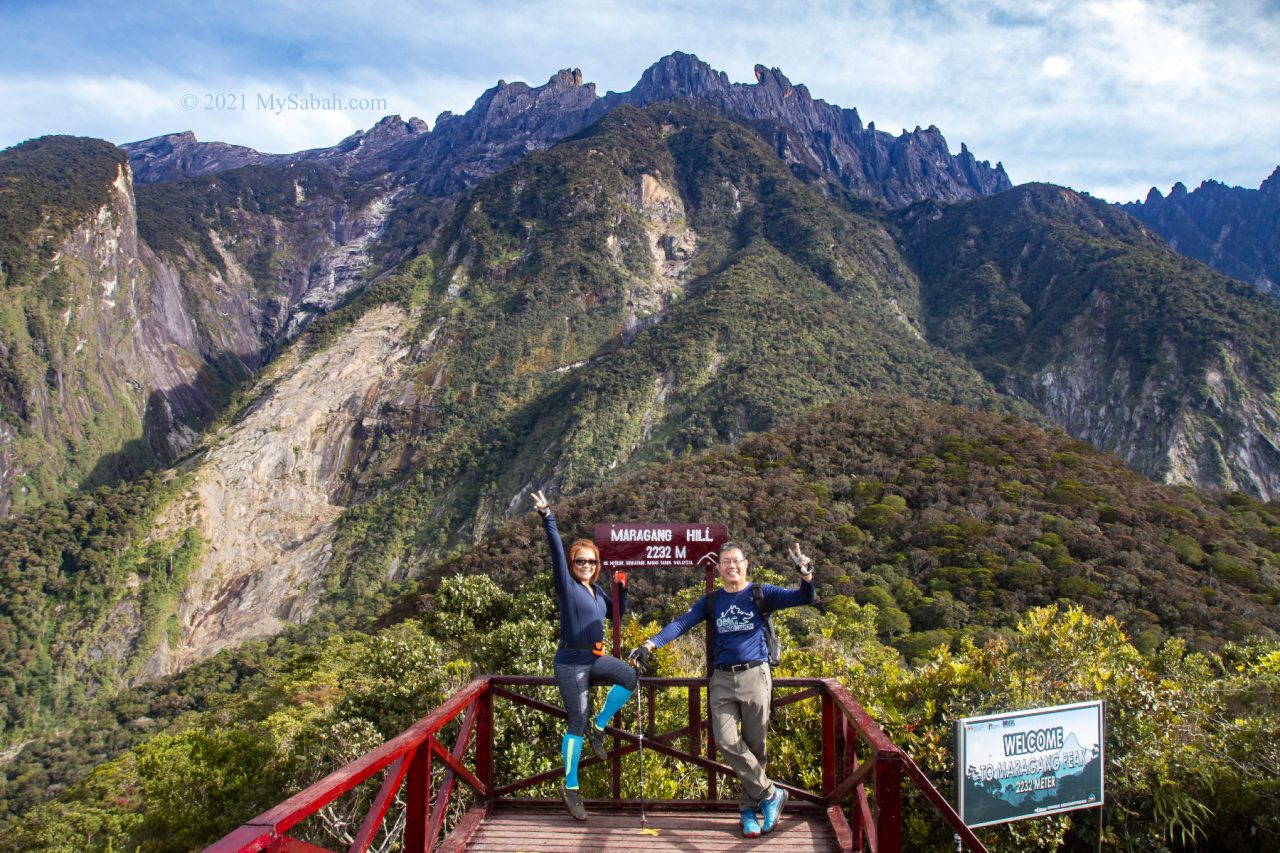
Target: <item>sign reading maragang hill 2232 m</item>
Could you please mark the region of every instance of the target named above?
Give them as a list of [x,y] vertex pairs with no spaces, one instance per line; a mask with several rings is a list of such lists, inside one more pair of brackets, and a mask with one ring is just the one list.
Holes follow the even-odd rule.
[[727,526],[723,524],[642,524],[603,523],[595,525],[594,540],[601,553],[602,569],[609,571],[628,571],[651,568],[703,566],[716,566],[719,547],[728,540]]
[[1104,704],[1097,701],[963,719],[956,723],[956,744],[958,811],[966,826],[975,827],[1103,805],[1103,772]]

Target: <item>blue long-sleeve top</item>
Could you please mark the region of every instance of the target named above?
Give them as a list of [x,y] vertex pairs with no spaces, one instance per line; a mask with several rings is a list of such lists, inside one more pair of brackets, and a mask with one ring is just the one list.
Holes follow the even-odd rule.
[[[714,633],[712,666],[720,666],[768,660],[768,653],[764,631],[764,616],[755,605],[751,583],[734,594],[721,588],[698,599],[689,609],[666,626],[650,640],[656,648],[660,648],[711,616]],[[812,578],[801,581],[799,588],[790,589],[769,584],[762,585],[764,606],[768,612],[813,603],[816,597]]]
[[570,573],[564,548],[554,515],[548,514],[543,520],[543,526],[547,539],[551,557],[553,582],[560,616],[560,639],[554,662],[564,664],[591,664],[596,656],[592,649],[604,641],[603,621],[607,618],[614,620],[626,611],[627,591],[625,584],[620,591],[620,612],[616,616],[612,611],[612,596],[597,583],[588,586],[575,579]]

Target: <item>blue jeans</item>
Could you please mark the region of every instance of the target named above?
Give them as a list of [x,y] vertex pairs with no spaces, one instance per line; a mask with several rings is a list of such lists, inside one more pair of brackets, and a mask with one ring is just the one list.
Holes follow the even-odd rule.
[[597,657],[591,664],[554,664],[554,675],[568,718],[568,734],[582,736],[586,733],[589,687],[600,685],[620,685],[633,692],[637,686],[638,678],[635,668],[617,658],[606,655]]

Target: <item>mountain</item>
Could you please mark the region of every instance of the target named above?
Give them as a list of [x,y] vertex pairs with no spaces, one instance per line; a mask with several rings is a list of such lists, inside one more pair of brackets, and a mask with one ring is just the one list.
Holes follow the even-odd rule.
[[[1126,214],[1058,187],[1031,185],[957,202],[927,198],[899,210],[857,199],[851,173],[802,168],[825,121],[857,122],[772,74],[736,88],[690,56],[660,61],[628,97],[655,101],[664,92],[720,104],[710,113],[682,103],[614,104],[567,72],[540,89],[505,84],[487,93],[467,116],[441,119],[434,131],[395,119],[326,152],[134,186],[119,152],[104,143],[56,137],[5,152],[14,234],[5,263],[8,324],[10,479],[44,477],[15,509],[177,461],[181,464],[137,495],[112,498],[114,517],[135,516],[138,531],[62,568],[62,533],[31,533],[44,544],[14,545],[16,572],[51,584],[50,612],[78,614],[47,649],[36,636],[46,622],[24,622],[10,642],[14,667],[43,647],[48,670],[91,691],[164,675],[224,649],[322,614],[360,608],[503,523],[533,488],[573,496],[637,468],[737,442],[853,393],[895,393],[1057,423],[1160,481],[1234,487],[1265,498],[1280,489],[1274,396],[1280,306],[1180,256]],[[176,141],[185,163],[249,156]],[[419,176],[383,169],[412,147]],[[794,119],[783,146],[759,128]],[[877,185],[885,192],[905,173],[888,172]],[[957,185],[915,184],[925,196]],[[177,163],[161,151],[146,167]],[[596,109],[602,117],[573,132]]]
[[[62,783],[37,768],[121,745],[257,672],[261,641],[291,630],[316,642],[346,628],[431,610],[445,573],[523,582],[537,556],[524,510],[535,488],[557,496],[566,532],[600,518],[723,519],[768,564],[784,536],[811,542],[824,559],[832,615],[874,604],[876,631],[910,658],[937,642],[1007,632],[1025,607],[1065,600],[1121,618],[1147,653],[1172,636],[1202,649],[1277,630],[1275,507],[1257,500],[1278,494],[1276,301],[1178,254],[1132,216],[1059,187],[1030,185],[987,194],[938,163],[927,172],[903,152],[887,172],[840,149],[823,134],[839,116],[851,139],[884,140],[771,73],[739,88],[687,57],[672,57],[630,94],[647,106],[601,98],[570,71],[541,88],[504,84],[432,130],[393,118],[335,148],[272,161],[179,139],[144,165],[165,179],[135,186],[121,152],[99,141],[46,137],[0,154],[2,221],[5,471],[17,495],[0,527],[0,713],[8,745],[41,737],[6,770],[28,805]],[[56,739],[78,715],[111,706],[134,712],[71,744]],[[195,698],[158,687],[154,706],[113,695],[192,670]],[[666,603],[688,578],[647,578],[649,600]],[[220,159],[235,168],[183,177]],[[1060,430],[1116,453],[1106,457]],[[1187,484],[1238,489],[1200,494]]]
[[650,66],[630,92],[599,95],[578,69],[560,71],[541,87],[502,81],[483,94],[466,114],[441,113],[431,131],[417,118],[405,123],[397,116],[387,117],[366,134],[356,134],[334,147],[278,156],[220,143],[199,143],[189,131],[123,145],[140,183],[208,174],[239,166],[322,162],[360,179],[386,174],[428,196],[448,195],[465,189],[513,164],[533,150],[542,150],[598,121],[605,113],[625,103],[639,107],[672,101],[736,121],[754,129],[800,176],[861,197],[897,207],[920,199],[957,200],[995,193],[1011,186],[1002,166],[977,161],[964,145],[954,157],[937,127],[893,135],[863,125],[856,110],[843,109],[812,97],[804,85],[793,86],[779,70],[755,66],[755,84],[736,84],[691,54],[675,53]]
[[996,196],[949,206],[921,204],[900,214],[908,250],[923,283],[922,304],[928,338],[970,361],[1003,392],[1025,401],[1073,435],[1118,455],[1135,469],[1163,482],[1212,484],[1272,499],[1280,495],[1280,359],[1280,307],[1274,299],[1176,254],[1137,222],[1107,204],[1051,185],[1026,185]]
[[962,143],[960,154],[952,156],[940,131],[933,126],[893,136],[875,128],[874,122],[864,127],[856,109],[843,109],[812,97],[804,85],[793,86],[779,69],[755,65],[756,84],[730,84],[726,76],[690,55],[674,53],[646,70],[638,84],[627,94],[606,96],[606,102],[626,102],[638,105],[674,101],[746,124],[757,132],[800,177],[842,188],[859,198],[879,200],[894,208],[925,199],[948,201],[994,194],[1012,186],[1001,165],[978,161]]
[[1280,173],[1280,167],[1256,190],[1229,186],[1208,179],[1190,193],[1182,183],[1175,184],[1167,197],[1153,187],[1144,201],[1121,205],[1121,209],[1142,221],[1167,240],[1174,249],[1229,276],[1252,284],[1272,295],[1280,294]]
[[398,116],[387,116],[367,131],[358,131],[332,147],[284,155],[263,154],[250,148],[217,142],[202,143],[189,131],[161,136],[120,146],[128,156],[137,182],[151,183],[212,174],[250,165],[267,165],[281,167],[296,163],[324,163],[343,173],[358,164],[366,164],[382,153],[408,138],[427,131],[426,124],[418,118],[405,122]]
[[0,513],[35,505],[82,485],[109,484],[172,461],[191,447],[197,433],[226,407],[236,389],[268,362],[278,346],[317,314],[329,310],[365,281],[369,243],[380,231],[392,192],[372,181],[357,188],[342,184],[334,171],[324,165],[252,166],[219,175],[134,188],[122,152],[105,142],[68,137],[46,137],[0,152],[3,285],[0,289],[0,406]]
[[[870,632],[915,659],[938,644],[1008,640],[1027,607],[1077,602],[1092,614],[1115,614],[1135,646],[1150,655],[1171,636],[1201,651],[1221,649],[1227,640],[1280,635],[1280,583],[1273,568],[1280,557],[1280,508],[1242,496],[1157,485],[1083,443],[1015,417],[888,395],[857,395],[800,413],[793,422],[726,447],[636,469],[610,483],[561,500],[554,506],[563,536],[586,535],[599,520],[677,523],[718,520],[749,550],[756,580],[792,583],[785,548],[797,540],[816,558],[820,616],[806,608],[778,615],[790,667],[812,666],[833,643]],[[99,703],[67,724],[25,743],[1,769],[0,810],[18,814],[65,789],[90,767],[162,731],[154,746],[175,760],[186,754],[178,737],[198,714],[199,728],[242,735],[286,733],[278,752],[294,756],[306,743],[292,740],[291,712],[311,721],[322,707],[369,715],[385,700],[395,711],[353,754],[397,732],[474,671],[543,672],[554,650],[554,613],[542,534],[526,496],[517,502],[512,517],[479,542],[429,568],[388,610],[384,604],[344,631],[323,618],[264,642],[251,643]],[[1219,669],[1175,641],[1150,660],[1152,692],[1112,667],[1088,622],[1075,617],[1061,629],[1080,640],[1082,653],[1065,660],[1041,637],[1030,646],[1025,685],[1051,685],[1080,666],[1087,686],[1048,705],[1102,695],[1114,709],[1121,689],[1140,710],[1116,718],[1149,728],[1153,703],[1193,673],[1218,674]],[[631,644],[686,607],[701,588],[701,571],[655,570],[631,573],[631,607],[645,623],[624,635]],[[963,669],[945,657],[933,676],[962,675],[993,703],[1008,702],[1009,683],[990,651]],[[885,656],[862,643],[858,655],[817,671],[854,679],[861,698]],[[233,825],[280,799],[280,787],[269,786],[225,824]],[[324,730],[320,741],[331,767],[333,744],[349,745],[351,727]],[[919,708],[885,713],[887,724],[914,726],[929,718]],[[102,809],[142,808],[145,796],[95,798]],[[212,750],[210,762],[253,762],[256,751]],[[1245,753],[1272,741],[1233,741],[1249,734],[1234,723],[1225,736]],[[991,706],[936,709],[942,731],[955,717]],[[1255,712],[1275,720],[1264,680]],[[346,662],[341,678],[316,665],[332,658]],[[1177,755],[1187,749],[1184,729],[1169,733]],[[431,671],[433,692],[405,672]],[[884,695],[905,696],[902,679],[892,679]],[[1190,707],[1228,690],[1196,692]]]
[[3,419],[0,423],[0,513],[37,505],[83,483],[96,484],[136,475],[191,443],[197,429],[227,402],[230,388],[258,367],[256,336],[236,322],[234,306],[246,296],[237,289],[207,285],[184,293],[181,272],[155,255],[138,237],[136,201],[123,154],[105,142],[67,137],[46,137],[0,152],[0,209],[6,232],[1,241],[3,280],[0,293],[0,370],[3,374]]
[[[479,540],[516,510],[529,490],[574,495],[640,466],[734,443],[850,393],[891,392],[1060,422],[1160,480],[1230,484],[1264,495],[1274,494],[1277,463],[1268,455],[1277,309],[1273,302],[1176,255],[1130,217],[1057,186],[1029,186],[957,204],[929,202],[868,218],[801,181],[759,136],[737,123],[666,104],[613,109],[593,126],[477,185],[439,214],[419,253],[370,284],[355,301],[316,320],[258,376],[233,415],[183,465],[191,480],[156,512],[151,540],[158,543],[197,541],[179,591],[156,617],[170,627],[157,634],[143,618],[126,623],[114,648],[135,679],[157,676],[320,613],[377,600],[386,582],[414,577],[440,556]],[[348,204],[337,174],[313,163],[249,168],[152,186],[177,224],[164,231],[188,257],[200,256],[198,222],[227,234],[238,220],[258,223],[249,236],[213,253],[248,271],[275,223],[307,222],[304,206]],[[287,228],[272,254],[286,259]]]
[[[381,306],[375,290],[347,313],[320,320],[260,381],[266,390],[200,462],[194,487],[213,535],[232,517],[253,517],[252,555],[230,544],[206,555],[178,609],[183,640],[160,651],[176,666],[224,645],[267,633],[324,605],[374,594],[387,578],[411,575],[425,558],[478,539],[515,509],[510,496],[540,488],[572,494],[642,464],[733,441],[853,391],[905,389],[922,397],[1011,409],[971,368],[920,335],[918,283],[882,225],[852,214],[801,183],[756,136],[739,125],[663,104],[647,108],[618,107],[584,133],[529,157],[464,196],[421,254],[386,281],[401,294]],[[325,508],[318,526],[315,513],[271,508],[305,493]],[[309,556],[295,547],[299,537],[316,537],[324,555]],[[369,356],[343,354],[365,340]]]

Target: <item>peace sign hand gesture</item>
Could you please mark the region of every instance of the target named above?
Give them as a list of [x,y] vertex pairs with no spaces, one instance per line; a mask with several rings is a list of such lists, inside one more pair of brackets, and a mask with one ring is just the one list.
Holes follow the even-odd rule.
[[788,550],[789,555],[803,576],[807,576],[813,574],[812,560],[807,556],[803,554],[799,543],[794,543]]
[[551,511],[547,499],[541,490],[531,493],[534,508],[543,518],[547,517]]

